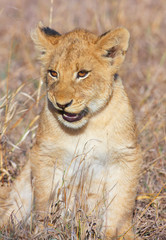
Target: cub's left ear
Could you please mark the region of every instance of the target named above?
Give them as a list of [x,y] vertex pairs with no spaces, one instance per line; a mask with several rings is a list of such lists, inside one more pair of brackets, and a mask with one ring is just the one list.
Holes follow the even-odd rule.
[[112,31],[109,31],[105,33],[100,36],[97,43],[98,47],[102,50],[103,54],[103,56],[110,59],[111,64],[117,68],[119,68],[121,64],[124,60],[126,52],[128,48],[129,41],[130,35],[127,29],[123,28],[118,28]]
[[40,52],[40,58],[44,57],[56,44],[61,35],[53,29],[51,29],[48,27],[42,26],[44,25],[40,22],[35,30],[31,32],[31,36],[37,48]]

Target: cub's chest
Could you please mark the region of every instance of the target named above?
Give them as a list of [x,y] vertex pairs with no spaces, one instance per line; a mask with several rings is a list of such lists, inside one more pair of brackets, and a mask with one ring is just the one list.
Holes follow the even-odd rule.
[[84,171],[88,171],[93,172],[97,174],[102,171],[104,171],[107,166],[110,153],[108,142],[106,136],[93,135],[86,135],[82,136],[73,137],[67,137],[64,143],[61,147],[63,146],[63,154],[61,159],[59,159],[62,170],[63,169],[68,172],[69,175],[73,175],[73,173]]
[[103,189],[107,185],[108,181],[112,181],[111,188],[117,183],[116,175],[118,168],[116,164],[114,164],[112,157],[111,150],[107,136],[108,134],[102,135],[94,134],[93,137],[89,135],[74,137],[67,137],[66,141],[63,145],[63,154],[59,160],[59,163],[55,169],[56,183],[57,181],[57,176],[59,176],[60,182],[62,181],[68,190],[71,188],[76,187],[72,190],[76,194],[78,189],[83,189],[87,191],[92,194],[97,194],[98,191]]

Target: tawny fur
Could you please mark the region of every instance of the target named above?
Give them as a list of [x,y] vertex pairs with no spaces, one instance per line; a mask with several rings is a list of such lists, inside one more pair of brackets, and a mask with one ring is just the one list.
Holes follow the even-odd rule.
[[[140,148],[137,142],[137,132],[133,112],[121,80],[117,75],[118,70],[125,57],[128,46],[129,34],[125,28],[119,28],[108,32],[99,37],[87,31],[78,29],[63,35],[58,34],[40,25],[32,35],[37,48],[41,51],[40,57],[42,64],[42,77],[47,87],[47,95],[44,108],[41,114],[37,133],[36,142],[30,155],[30,159],[19,178],[15,182],[12,190],[8,193],[8,197],[0,198],[0,225],[6,224],[11,213],[19,221],[29,215],[31,211],[33,198],[32,189],[34,189],[35,203],[35,210],[38,214],[41,220],[48,214],[50,202],[60,200],[65,201],[66,209],[72,209],[80,195],[83,199],[89,214],[94,212],[99,213],[103,220],[102,230],[108,239],[117,239],[126,232],[125,239],[135,239],[132,227],[132,214],[135,200],[137,184],[142,160]],[[70,121],[64,119],[64,111],[74,115],[69,115]],[[84,115],[79,119],[73,122],[73,116],[77,117],[82,111]],[[57,73],[57,77],[51,76],[50,70]],[[84,70],[83,77],[79,77],[78,73]],[[59,106],[66,105],[65,110]]]

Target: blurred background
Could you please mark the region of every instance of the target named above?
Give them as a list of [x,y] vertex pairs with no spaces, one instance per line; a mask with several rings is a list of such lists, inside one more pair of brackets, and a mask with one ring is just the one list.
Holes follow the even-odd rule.
[[9,184],[18,175],[28,156],[28,152],[34,142],[38,119],[42,104],[44,91],[40,79],[40,66],[37,60],[37,55],[30,36],[30,32],[35,28],[39,21],[61,33],[65,33],[75,28],[85,28],[99,35],[111,29],[121,26],[126,27],[130,32],[131,36],[130,45],[125,62],[121,68],[120,73],[134,109],[138,126],[139,136],[139,141],[142,147],[144,160],[140,182],[138,188],[137,200],[134,215],[135,228],[140,235],[145,239],[157,239],[164,240],[166,235],[166,191],[165,187],[166,171],[166,4],[165,0],[134,0],[83,0],[85,1],[77,0],[35,0],[0,0],[0,112],[0,177],[1,185]]

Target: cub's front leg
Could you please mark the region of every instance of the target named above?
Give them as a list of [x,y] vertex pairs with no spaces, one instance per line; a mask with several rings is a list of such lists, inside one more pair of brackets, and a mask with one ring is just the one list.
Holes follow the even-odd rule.
[[33,182],[35,201],[35,210],[38,216],[39,221],[40,220],[44,220],[44,218],[48,215],[51,202],[54,200],[56,202],[57,193],[59,192],[62,185],[62,179],[63,171],[58,170],[56,164],[50,156],[49,153],[44,156],[35,147],[31,155],[31,162],[32,170]]
[[135,200],[137,183],[140,172],[141,159],[142,160],[139,148],[137,148],[127,153],[123,154],[118,158],[116,160],[113,167],[110,167],[110,179],[108,176],[107,185],[107,194],[109,200],[107,204],[105,215],[105,220],[103,228],[104,232],[105,230],[106,239],[120,239],[131,240],[135,239],[135,237],[132,226],[132,217]]

